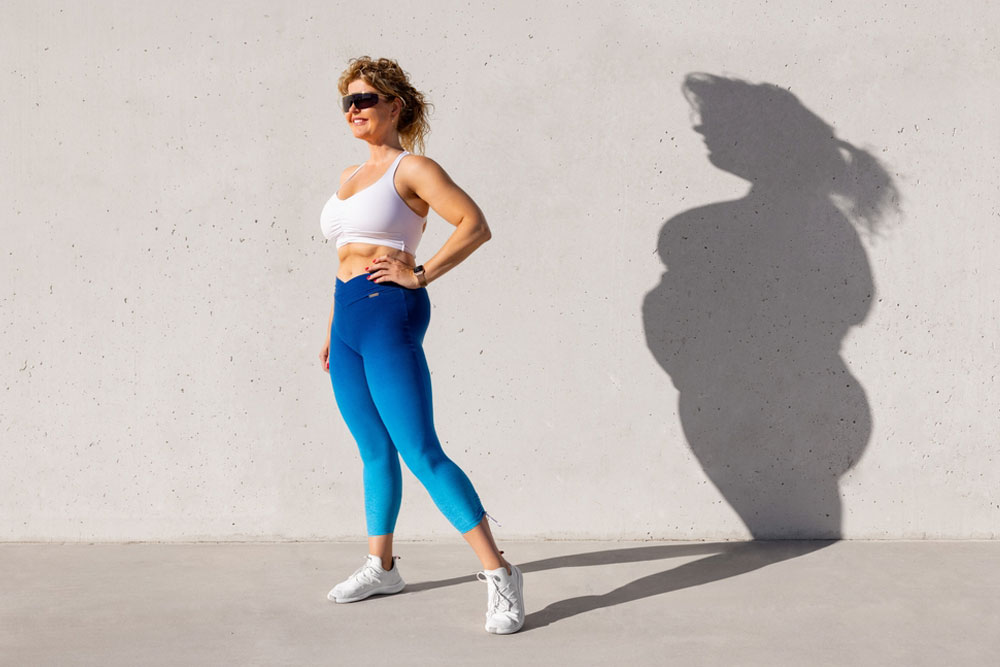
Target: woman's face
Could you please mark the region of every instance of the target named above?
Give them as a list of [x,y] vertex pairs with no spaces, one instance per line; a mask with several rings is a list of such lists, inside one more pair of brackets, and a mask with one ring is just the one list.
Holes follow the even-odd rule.
[[380,94],[380,99],[375,106],[360,110],[353,106],[345,113],[345,117],[355,137],[369,141],[383,142],[395,132],[398,115],[396,108],[398,104],[396,98],[386,99],[378,90],[362,79],[356,79],[348,85],[347,94],[370,92]]

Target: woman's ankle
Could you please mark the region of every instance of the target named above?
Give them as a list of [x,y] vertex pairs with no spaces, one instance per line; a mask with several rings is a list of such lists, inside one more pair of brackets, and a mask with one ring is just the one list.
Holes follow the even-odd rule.
[[502,568],[506,571],[508,575],[512,574],[511,564],[503,556],[504,551],[499,551],[495,561],[492,564],[496,566],[492,567],[488,567],[484,566],[484,570],[494,570]]

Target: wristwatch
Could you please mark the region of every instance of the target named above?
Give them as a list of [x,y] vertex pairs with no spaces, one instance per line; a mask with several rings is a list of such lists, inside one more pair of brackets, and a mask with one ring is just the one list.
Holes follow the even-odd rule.
[[423,265],[422,264],[414,267],[413,272],[417,278],[419,283],[422,287],[426,287],[428,285]]

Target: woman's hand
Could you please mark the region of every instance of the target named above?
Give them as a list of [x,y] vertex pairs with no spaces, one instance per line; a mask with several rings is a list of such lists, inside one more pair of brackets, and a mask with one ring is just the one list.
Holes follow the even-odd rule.
[[322,364],[325,372],[329,373],[329,350],[330,344],[328,339],[326,343],[319,355]]
[[398,259],[383,255],[374,259],[366,269],[370,273],[368,280],[378,283],[387,282],[392,282],[409,289],[416,289],[421,287],[419,279],[413,272],[413,267]]

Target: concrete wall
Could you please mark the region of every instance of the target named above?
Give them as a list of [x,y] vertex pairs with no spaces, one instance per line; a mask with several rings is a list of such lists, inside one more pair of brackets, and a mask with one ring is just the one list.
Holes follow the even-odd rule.
[[[338,112],[337,75],[354,54],[396,57],[435,105],[427,151],[480,203],[495,233],[491,242],[430,288],[434,308],[426,349],[433,372],[438,429],[448,453],[468,472],[504,538],[727,538],[793,536],[997,538],[1000,522],[998,148],[997,4],[979,0],[951,9],[945,2],[741,2],[497,3],[26,2],[0,6],[2,247],[0,309],[0,540],[324,539],[364,537],[361,464],[319,363],[336,271],[336,250],[320,233],[318,215],[344,167],[367,157]],[[398,539],[458,537],[407,470]],[[418,260],[431,256],[451,228],[432,214]]]

